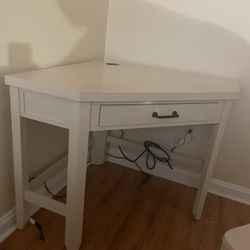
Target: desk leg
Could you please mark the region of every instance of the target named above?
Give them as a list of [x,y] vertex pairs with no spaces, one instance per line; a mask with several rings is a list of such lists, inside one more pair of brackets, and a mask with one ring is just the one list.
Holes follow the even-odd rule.
[[96,165],[100,165],[104,163],[105,163],[106,159],[107,149],[107,139],[108,131],[95,131],[97,132],[93,132],[94,144],[91,149],[91,162]]
[[65,238],[65,243],[68,250],[78,250],[80,247],[82,239],[82,234],[83,218],[84,208],[85,186],[87,166],[88,150],[89,127],[90,113],[90,104],[86,103],[79,103],[75,102],[77,103],[72,103],[72,108],[70,113],[69,122],[69,143],[68,164],[67,187],[66,219]]
[[196,220],[200,220],[204,206],[211,178],[212,178],[213,173],[216,160],[223,137],[224,132],[229,115],[231,110],[232,102],[228,101],[225,105],[224,111],[221,120],[220,124],[216,125],[215,126],[213,136],[211,139],[210,151],[208,155],[209,156],[205,162],[205,165],[200,178],[200,184],[194,205],[193,211],[193,215]]
[[28,186],[28,180],[27,157],[27,140],[26,119],[21,118],[19,101],[19,92],[17,88],[11,87],[10,90],[11,107],[12,129],[13,156],[14,164],[14,171],[15,189],[16,211],[16,220],[17,228],[23,229],[28,221],[29,217],[29,207],[30,207],[28,203],[24,201],[24,193]]

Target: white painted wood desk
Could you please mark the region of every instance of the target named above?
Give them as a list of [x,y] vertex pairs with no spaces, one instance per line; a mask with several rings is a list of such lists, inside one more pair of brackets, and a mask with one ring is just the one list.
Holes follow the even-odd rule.
[[[193,210],[194,218],[200,220],[209,184],[233,100],[239,96],[239,86],[232,80],[217,77],[137,65],[124,65],[114,66],[96,61],[22,73],[6,76],[6,84],[10,86],[14,161],[17,222],[17,227],[23,229],[28,219],[27,207],[29,203],[44,207],[66,217],[66,229],[65,242],[68,250],[78,250],[82,240],[82,227],[84,204],[85,183],[87,163],[89,132],[94,131],[95,144],[92,148],[92,162],[99,165],[106,160],[106,138],[108,130],[138,128],[210,124],[214,124],[214,134],[202,174],[199,188]],[[25,129],[25,118],[35,120],[65,128],[69,130],[68,172],[67,179],[67,200],[66,205],[54,200],[44,197],[30,189],[28,181],[28,175],[26,167]]]

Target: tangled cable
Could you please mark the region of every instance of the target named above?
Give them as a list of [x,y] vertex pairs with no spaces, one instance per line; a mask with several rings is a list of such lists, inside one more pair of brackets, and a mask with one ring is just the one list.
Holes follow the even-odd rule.
[[[146,157],[146,164],[147,168],[151,170],[155,168],[156,164],[156,160],[158,160],[161,162],[167,163],[170,169],[174,169],[173,168],[170,162],[170,157],[169,153],[165,150],[158,144],[152,141],[144,141],[144,148],[143,152],[138,155],[135,159],[131,159],[127,157],[123,150],[121,146],[119,144],[119,150],[122,156],[117,156],[109,154],[109,156],[120,159],[125,159],[129,161],[130,162],[134,163],[137,167],[142,173],[146,174],[142,169],[137,162],[145,153],[147,154]],[[157,155],[154,151],[153,153],[153,148],[157,149],[157,150],[162,152],[165,156],[164,157]],[[124,132],[122,129],[121,132],[122,133],[120,137],[122,139],[124,136]],[[153,164],[150,167],[149,161],[150,163],[150,159],[152,159]]]

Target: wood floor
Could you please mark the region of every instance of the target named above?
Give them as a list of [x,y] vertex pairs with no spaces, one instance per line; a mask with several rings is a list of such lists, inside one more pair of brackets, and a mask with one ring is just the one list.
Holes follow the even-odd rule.
[[[223,233],[229,229],[243,224],[250,223],[250,207],[233,201],[209,194],[206,204],[202,220],[197,222],[192,219],[192,207],[196,192],[195,189],[191,188],[155,177],[151,177],[145,184],[141,185],[143,177],[139,172],[109,163],[102,166],[92,166],[88,169],[84,223],[84,236],[82,250],[198,250],[219,250]],[[33,225],[29,225],[22,231],[17,231],[0,245],[0,250],[41,250],[45,249],[58,250],[64,249],[64,218],[51,212],[42,209],[33,217],[42,223],[46,238],[45,244],[39,243],[37,230]]]

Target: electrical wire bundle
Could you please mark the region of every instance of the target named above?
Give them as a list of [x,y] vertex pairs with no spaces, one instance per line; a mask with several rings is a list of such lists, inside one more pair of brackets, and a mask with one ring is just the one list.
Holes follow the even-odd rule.
[[[148,169],[153,170],[156,166],[156,162],[157,160],[164,163],[168,163],[167,164],[171,170],[173,168],[170,162],[170,157],[169,153],[165,150],[158,144],[152,141],[146,140],[148,141],[144,141],[144,149],[135,159],[131,159],[127,157],[122,148],[120,145],[118,147],[120,152],[122,156],[116,156],[111,154],[107,154],[110,156],[114,158],[123,159],[125,159],[132,163],[134,163],[136,166],[140,171],[148,176],[148,174],[141,168],[137,162],[145,153],[146,155],[146,165]],[[164,156],[163,157],[156,154],[154,149],[161,152]],[[121,130],[121,134],[122,133],[120,137],[122,139],[124,136],[124,130]],[[154,163],[151,165],[149,163],[151,158],[152,162]]]

